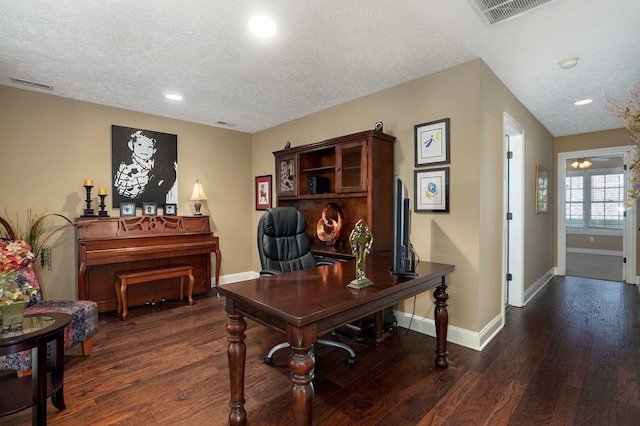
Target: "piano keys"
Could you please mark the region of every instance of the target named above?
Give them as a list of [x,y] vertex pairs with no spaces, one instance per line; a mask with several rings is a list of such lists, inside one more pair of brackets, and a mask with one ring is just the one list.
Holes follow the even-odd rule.
[[[78,298],[97,301],[99,312],[115,311],[117,307],[117,298],[114,285],[116,273],[131,270],[183,264],[192,265],[195,281],[193,294],[202,294],[211,290],[211,253],[216,253],[215,279],[216,287],[219,283],[219,277],[221,256],[218,237],[210,231],[209,216],[142,216],[138,217],[80,217],[76,221],[78,256]],[[175,299],[179,298],[179,278],[141,284],[132,287],[128,291],[128,307],[142,305],[163,300]]]

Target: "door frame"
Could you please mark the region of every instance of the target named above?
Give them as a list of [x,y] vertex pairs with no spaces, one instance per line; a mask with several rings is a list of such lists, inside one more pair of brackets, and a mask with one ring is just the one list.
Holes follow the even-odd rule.
[[[503,301],[502,305],[504,310],[506,305],[521,307],[524,306],[524,194],[524,163],[525,129],[508,114],[503,111],[503,227]],[[506,153],[510,150],[513,154],[513,158],[509,160]],[[508,222],[506,213],[512,213],[513,219]],[[507,276],[510,272],[512,280],[508,281]]]
[[[557,158],[557,229],[557,258],[556,275],[566,275],[566,235],[565,200],[566,161],[572,158],[593,157],[603,155],[622,155],[625,164],[630,164],[632,154],[630,145],[614,147],[564,152],[558,153]],[[638,284],[636,273],[636,246],[637,208],[635,203],[631,206],[626,208],[626,215],[623,228],[623,255],[627,260],[623,270],[623,280],[630,284]],[[629,186],[629,180],[631,176],[631,170],[625,170],[625,194]]]

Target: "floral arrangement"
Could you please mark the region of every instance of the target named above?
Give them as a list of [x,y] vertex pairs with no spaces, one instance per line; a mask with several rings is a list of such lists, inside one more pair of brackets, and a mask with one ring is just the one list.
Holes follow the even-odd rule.
[[640,198],[640,83],[631,91],[631,98],[624,103],[620,103],[610,99],[607,109],[611,111],[616,112],[618,117],[623,121],[625,126],[633,141],[633,158],[631,162],[628,166],[633,174],[630,180],[631,186],[628,192],[630,200],[625,203],[626,207],[631,205]]
[[35,257],[31,250],[30,245],[21,240],[0,241],[0,303],[10,304],[15,302],[28,301],[30,296],[33,296],[37,291],[28,281],[18,285],[15,275],[18,269],[32,261]]

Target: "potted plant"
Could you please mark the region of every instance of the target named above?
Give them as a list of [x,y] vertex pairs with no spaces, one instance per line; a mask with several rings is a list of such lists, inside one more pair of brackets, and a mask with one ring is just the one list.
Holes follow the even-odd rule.
[[31,283],[25,280],[18,280],[17,273],[20,268],[26,265],[34,259],[34,255],[29,244],[21,240],[7,240],[5,241],[0,241],[0,311],[2,314],[2,327],[3,331],[7,330],[13,325],[21,326],[24,316],[24,311],[31,297],[38,292]]
[[[14,240],[23,240],[30,246],[35,259],[37,259],[45,243],[52,235],[73,224],[68,218],[60,214],[33,214],[31,210],[28,210],[24,229],[17,218],[15,223],[7,218],[0,217],[0,224],[4,227],[0,229],[0,238]],[[51,219],[62,219],[63,225],[54,225]]]

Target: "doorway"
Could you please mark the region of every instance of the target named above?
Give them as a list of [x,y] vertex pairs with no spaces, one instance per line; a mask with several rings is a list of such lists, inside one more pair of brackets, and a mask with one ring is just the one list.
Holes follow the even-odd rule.
[[525,135],[524,128],[506,113],[503,113],[503,125],[504,135],[503,150],[504,154],[503,173],[505,177],[503,190],[504,198],[503,203],[504,207],[503,246],[503,308],[507,305],[520,307],[524,306],[524,175],[524,151]]
[[635,259],[636,255],[636,206],[624,208],[620,202],[626,200],[629,172],[625,170],[624,164],[628,164],[631,153],[629,147],[613,147],[600,149],[568,152],[558,154],[557,186],[558,202],[557,274],[632,283],[636,283]]

